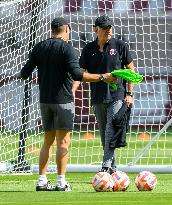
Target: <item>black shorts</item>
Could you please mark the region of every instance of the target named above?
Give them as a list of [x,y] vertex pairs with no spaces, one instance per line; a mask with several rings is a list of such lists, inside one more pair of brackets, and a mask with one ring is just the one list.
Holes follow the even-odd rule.
[[74,104],[72,101],[71,103],[61,104],[50,104],[40,103],[40,107],[42,118],[42,122],[44,131],[59,130],[71,130],[73,129],[74,119],[74,110],[75,112]]

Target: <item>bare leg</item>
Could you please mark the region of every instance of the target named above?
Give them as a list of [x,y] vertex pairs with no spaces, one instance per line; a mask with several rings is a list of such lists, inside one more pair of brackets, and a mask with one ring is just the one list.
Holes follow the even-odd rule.
[[39,159],[39,175],[46,175],[46,171],[48,166],[48,164],[51,154],[53,147],[53,145],[55,141],[55,137],[56,131],[46,131],[45,134],[44,139],[44,143],[41,149]]
[[68,150],[70,143],[70,131],[68,130],[59,130],[57,131],[56,132],[57,149],[56,157],[56,161],[58,169],[58,173],[56,174],[60,175],[64,175],[66,174],[66,170],[68,158]]

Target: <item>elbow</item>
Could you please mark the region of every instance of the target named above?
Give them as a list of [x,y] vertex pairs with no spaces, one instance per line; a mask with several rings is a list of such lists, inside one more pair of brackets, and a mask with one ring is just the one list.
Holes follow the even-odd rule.
[[74,81],[80,81],[81,82],[83,78],[83,73],[78,73],[77,75],[73,75],[72,77]]
[[24,73],[21,71],[20,74],[20,78],[24,80],[26,80],[29,76]]
[[132,62],[128,64],[127,63],[126,67],[134,71],[135,71],[135,67],[133,62]]
[[79,77],[72,77],[74,81],[80,81],[83,80]]

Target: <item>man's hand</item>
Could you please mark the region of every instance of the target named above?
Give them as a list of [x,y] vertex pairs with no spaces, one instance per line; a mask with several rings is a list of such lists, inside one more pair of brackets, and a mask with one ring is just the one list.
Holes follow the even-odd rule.
[[72,91],[74,97],[75,97],[75,93],[79,87],[80,83],[80,81],[75,81],[73,82]]
[[110,84],[118,82],[117,81],[117,77],[113,75],[110,73],[105,73],[104,75],[103,73],[104,80],[103,81]]
[[133,97],[129,95],[127,95],[124,100],[125,100],[126,103],[128,107],[133,104]]

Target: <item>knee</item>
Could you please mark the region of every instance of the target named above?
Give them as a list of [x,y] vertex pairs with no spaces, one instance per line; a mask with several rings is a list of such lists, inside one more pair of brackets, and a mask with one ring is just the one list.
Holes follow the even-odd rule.
[[68,153],[70,141],[65,139],[64,139],[60,141],[61,142],[57,144],[57,151],[58,155],[62,157],[67,155]]
[[55,143],[55,139],[53,140],[54,139],[50,139],[48,140],[44,140],[43,146],[47,148],[52,148],[53,147]]
[[44,142],[43,147],[50,150],[53,149],[54,143],[46,142]]
[[53,131],[47,131],[46,133],[45,131],[44,142],[43,146],[49,148],[53,147],[53,146],[55,143],[55,132]]
[[58,148],[60,148],[67,149],[67,151],[70,144],[70,139],[63,138],[65,139],[60,140],[58,144]]

